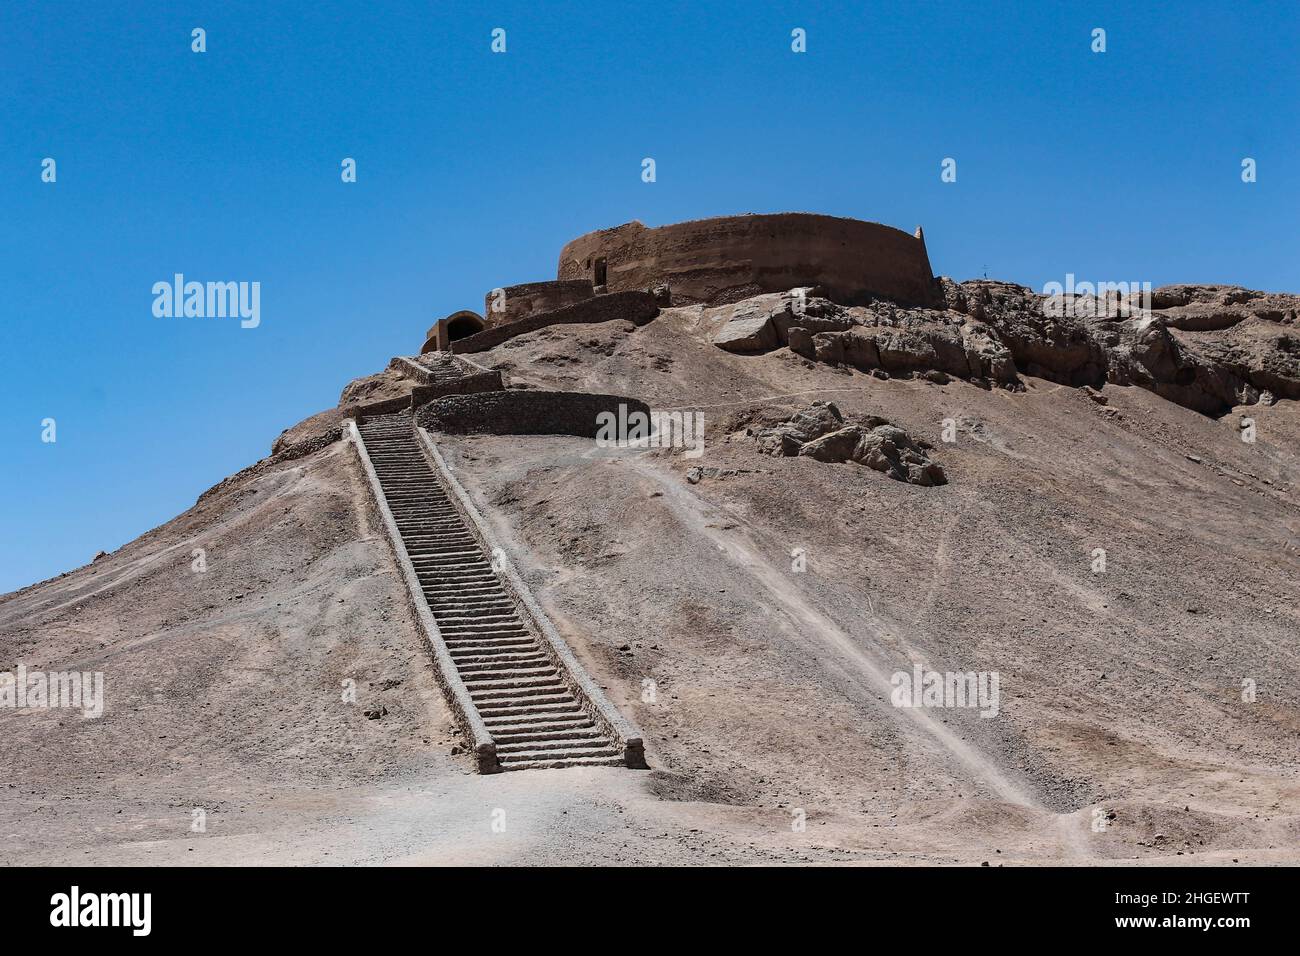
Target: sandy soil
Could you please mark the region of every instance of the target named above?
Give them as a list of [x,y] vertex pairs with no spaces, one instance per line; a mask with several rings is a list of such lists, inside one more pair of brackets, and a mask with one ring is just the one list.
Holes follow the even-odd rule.
[[[367,519],[364,485],[341,442],[297,461],[271,462],[98,563],[0,599],[0,665],[104,671],[108,700],[105,717],[0,709],[2,863],[322,863],[1201,862],[1297,863],[1300,827],[1297,613],[1300,519],[1294,495],[1300,415],[1293,403],[1251,408],[1259,441],[1240,442],[1235,414],[1213,421],[1135,388],[1106,387],[1103,407],[1080,391],[1033,380],[1024,394],[871,377],[812,364],[785,350],[754,358],[726,354],[702,341],[699,310],[678,309],[637,330],[630,322],[540,330],[475,358],[525,385],[630,394],[662,407],[703,408],[709,428],[705,455],[603,449],[568,437],[449,437],[443,450],[582,661],[645,731],[652,771],[572,770],[474,776],[432,677],[381,533]],[[739,425],[755,409],[794,409],[814,399],[835,401],[847,414],[879,414],[932,443],[950,484],[921,489],[857,465],[762,457]],[[936,671],[998,671],[1002,706],[993,720],[969,710],[892,707],[888,676],[917,664]],[[690,485],[684,474],[696,464],[740,472]],[[957,420],[957,442],[940,442],[943,419]],[[1107,550],[1106,573],[1092,572],[1093,549]],[[1242,678],[1256,680],[1257,700],[1242,701]],[[206,809],[206,832],[192,831],[193,808]],[[208,571],[192,571],[193,549],[204,548]],[[356,681],[356,704],[342,701],[342,681]],[[793,548],[805,550],[806,571],[792,569]]]

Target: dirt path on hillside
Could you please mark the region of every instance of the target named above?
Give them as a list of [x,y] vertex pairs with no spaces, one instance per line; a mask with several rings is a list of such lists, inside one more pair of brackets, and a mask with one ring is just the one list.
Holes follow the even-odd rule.
[[[696,533],[712,541],[719,552],[761,584],[783,609],[790,625],[805,636],[815,638],[844,659],[886,699],[892,690],[889,670],[866,651],[835,622],[808,602],[783,571],[775,567],[749,539],[748,530],[742,535],[733,527],[722,533],[716,524],[717,513],[722,512],[743,529],[743,520],[722,508],[706,502],[682,485],[677,476],[640,458],[631,458],[631,466],[640,475],[656,483],[675,507],[679,519]],[[1001,800],[1021,806],[1039,809],[1042,805],[1029,791],[1008,777],[984,755],[967,744],[936,720],[923,708],[896,708],[897,712],[939,743],[979,781]],[[879,625],[874,621],[864,621],[864,626],[879,638]]]

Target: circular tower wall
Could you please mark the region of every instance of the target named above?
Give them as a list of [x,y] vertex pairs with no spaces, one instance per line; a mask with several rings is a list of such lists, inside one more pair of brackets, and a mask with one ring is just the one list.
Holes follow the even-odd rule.
[[818,286],[827,297],[847,305],[881,296],[905,305],[930,305],[935,301],[931,267],[923,238],[882,224],[816,214],[782,213],[719,217],[650,228],[637,221],[584,235],[568,243],[561,252],[557,275],[560,280],[586,279],[613,292],[669,285],[673,305],[732,302],[758,293],[786,291],[798,286]]

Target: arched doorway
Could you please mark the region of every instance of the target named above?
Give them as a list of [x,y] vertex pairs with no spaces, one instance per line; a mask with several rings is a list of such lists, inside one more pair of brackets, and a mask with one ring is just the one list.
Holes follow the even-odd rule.
[[484,319],[474,311],[462,310],[438,321],[428,332],[421,354],[433,351],[448,351],[451,342],[482,331],[485,327]]
[[483,320],[473,313],[460,313],[447,319],[447,333],[448,341],[454,341],[483,330],[484,326]]

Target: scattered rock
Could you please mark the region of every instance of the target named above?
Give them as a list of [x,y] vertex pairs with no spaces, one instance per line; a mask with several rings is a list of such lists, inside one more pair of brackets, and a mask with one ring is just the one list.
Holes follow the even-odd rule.
[[386,716],[388,712],[385,706],[379,705],[366,709],[363,713],[366,718],[372,720],[376,720]]
[[796,413],[777,425],[757,430],[756,440],[760,452],[779,457],[808,457],[818,461],[836,463],[852,461],[882,472],[897,480],[922,486],[946,485],[946,476],[941,466],[931,461],[926,453],[929,444],[915,441],[903,430],[878,417],[870,417],[858,422],[846,423],[838,408],[830,403],[818,402]]
[[740,469],[730,468],[726,469],[715,467],[703,467],[697,466],[688,470],[686,477],[687,481],[692,484],[697,484],[704,478],[724,478],[733,477],[741,474],[750,473],[750,469]]

